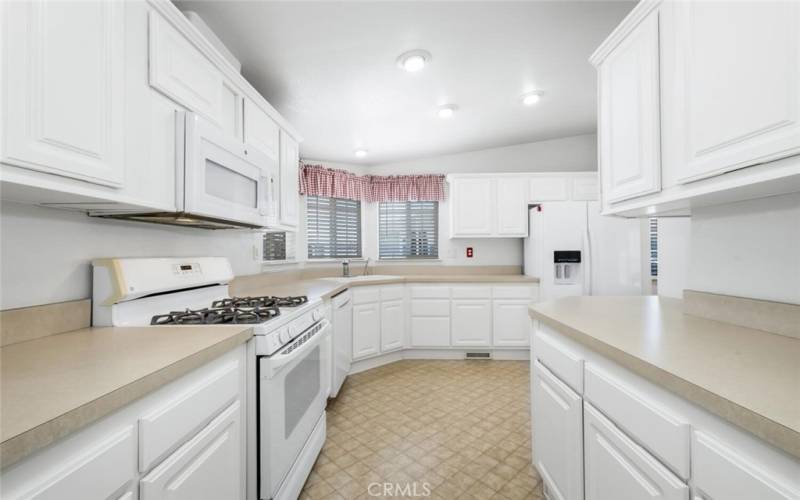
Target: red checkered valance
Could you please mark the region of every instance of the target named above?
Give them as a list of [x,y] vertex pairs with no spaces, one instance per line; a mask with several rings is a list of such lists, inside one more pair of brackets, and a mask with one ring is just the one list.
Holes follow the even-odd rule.
[[345,170],[327,168],[320,165],[302,165],[299,180],[299,185],[300,194],[348,199],[370,202],[403,201],[444,201],[446,197],[445,190],[445,176],[438,174],[384,176],[367,175],[360,176]]

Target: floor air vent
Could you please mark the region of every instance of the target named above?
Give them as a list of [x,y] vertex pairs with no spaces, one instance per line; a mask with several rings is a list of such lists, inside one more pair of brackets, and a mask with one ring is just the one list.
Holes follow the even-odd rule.
[[491,359],[492,357],[491,353],[489,352],[468,352],[466,353],[465,354],[465,359]]

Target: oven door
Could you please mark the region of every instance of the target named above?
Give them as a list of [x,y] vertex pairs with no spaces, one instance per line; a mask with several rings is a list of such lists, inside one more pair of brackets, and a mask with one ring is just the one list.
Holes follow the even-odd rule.
[[254,147],[248,145],[225,133],[218,127],[193,113],[187,112],[177,118],[179,145],[183,145],[183,154],[178,153],[179,164],[176,189],[179,211],[223,220],[227,220],[255,226],[266,226],[273,202],[270,181],[277,169],[274,160]]
[[330,323],[324,319],[298,336],[289,344],[273,355],[259,358],[259,427],[260,491],[262,499],[274,498],[324,411],[330,386]]

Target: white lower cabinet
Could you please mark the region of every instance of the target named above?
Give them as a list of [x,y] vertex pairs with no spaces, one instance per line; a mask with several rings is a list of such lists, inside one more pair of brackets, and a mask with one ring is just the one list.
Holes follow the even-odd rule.
[[584,414],[585,500],[627,499],[648,499],[689,500],[689,487],[646,451],[629,438],[589,403],[584,403]]
[[491,336],[492,330],[492,314],[491,301],[487,299],[453,299],[451,307],[452,345],[468,347],[473,346],[490,346],[492,340]]
[[492,329],[493,335],[492,345],[505,347],[526,346],[529,344],[531,321],[529,315],[530,300],[524,299],[502,299],[504,300],[493,300],[493,325]]
[[385,352],[402,348],[404,344],[404,335],[405,313],[404,300],[398,299],[381,303],[381,310],[380,319],[381,325],[380,329],[381,339],[381,351]]
[[[534,360],[532,364],[534,370],[532,391],[533,461],[543,479],[545,491],[552,500],[576,500],[583,499],[583,449],[582,398],[556,377],[539,362]],[[628,498],[626,497],[605,497],[610,498]]]
[[440,317],[411,317],[411,345],[414,347],[446,347],[450,345],[450,320],[449,316],[444,316]]
[[379,353],[380,325],[379,302],[366,304],[358,304],[353,306],[353,359],[357,359]]
[[188,442],[181,447],[140,481],[140,500],[193,500],[201,498],[218,499],[244,499],[244,485],[241,480],[242,461],[240,436],[242,413],[240,402],[236,401]]

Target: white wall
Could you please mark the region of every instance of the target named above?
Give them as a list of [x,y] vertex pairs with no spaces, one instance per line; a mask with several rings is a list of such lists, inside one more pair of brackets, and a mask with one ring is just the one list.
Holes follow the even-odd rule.
[[744,297],[800,304],[800,193],[784,195],[717,206],[693,209],[691,228],[691,249],[689,271],[686,288],[702,291]]
[[691,229],[691,218],[685,217],[663,217],[658,219],[658,272],[657,289],[658,295],[677,298],[682,298],[684,288],[686,288],[686,281],[689,262]]
[[86,298],[90,297],[90,261],[95,258],[131,256],[224,256],[230,258],[236,275],[258,273],[261,267],[259,260],[254,259],[253,246],[260,234],[249,230],[212,231],[134,222],[89,218],[85,214],[6,202],[0,203],[0,309],[5,309]]

